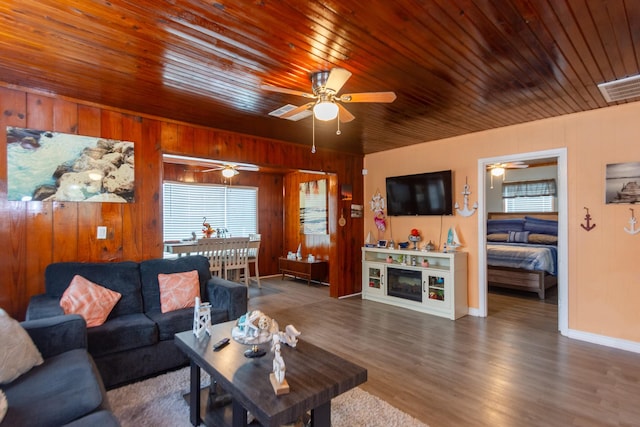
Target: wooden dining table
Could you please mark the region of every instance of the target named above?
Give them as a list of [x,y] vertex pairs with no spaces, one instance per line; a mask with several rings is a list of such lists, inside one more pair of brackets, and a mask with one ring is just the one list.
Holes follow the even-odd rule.
[[169,241],[164,243],[164,252],[178,255],[178,258],[184,254],[189,255],[198,251],[198,241]]

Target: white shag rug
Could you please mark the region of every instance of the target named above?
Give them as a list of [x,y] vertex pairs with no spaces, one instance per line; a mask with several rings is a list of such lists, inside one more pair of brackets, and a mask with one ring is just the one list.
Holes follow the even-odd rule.
[[[124,427],[190,427],[188,405],[183,396],[189,389],[189,367],[109,391],[108,398],[114,413]],[[355,388],[333,399],[331,409],[332,427],[428,427],[428,426],[380,399],[359,388]],[[203,374],[202,386],[210,384],[208,378]]]

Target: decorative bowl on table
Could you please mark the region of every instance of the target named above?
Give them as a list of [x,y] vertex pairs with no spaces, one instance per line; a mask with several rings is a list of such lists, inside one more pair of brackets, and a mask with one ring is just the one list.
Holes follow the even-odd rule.
[[233,339],[237,342],[242,344],[252,346],[243,354],[249,358],[261,357],[266,354],[266,350],[262,349],[259,345],[272,341],[273,335],[278,333],[279,327],[276,321],[259,310],[254,310],[246,313],[239,318],[231,333]]

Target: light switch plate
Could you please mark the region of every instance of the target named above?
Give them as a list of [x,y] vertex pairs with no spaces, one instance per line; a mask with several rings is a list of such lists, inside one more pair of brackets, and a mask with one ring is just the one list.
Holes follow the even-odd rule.
[[106,239],[107,237],[107,227],[105,226],[98,226],[97,229],[97,239]]

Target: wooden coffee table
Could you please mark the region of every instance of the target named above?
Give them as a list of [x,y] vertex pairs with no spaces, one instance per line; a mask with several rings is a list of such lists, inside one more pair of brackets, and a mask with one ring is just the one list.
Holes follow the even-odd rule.
[[[294,349],[283,344],[281,353],[286,365],[286,379],[290,387],[289,394],[276,396],[268,377],[272,369],[273,353],[269,351],[265,356],[258,358],[246,358],[243,353],[249,348],[232,340],[229,344],[218,351],[213,351],[213,344],[226,337],[231,338],[231,331],[236,321],[213,325],[211,338],[207,335],[197,339],[191,331],[182,332],[175,335],[175,343],[190,359],[191,372],[190,395],[190,421],[194,426],[204,421],[207,425],[241,427],[247,426],[247,410],[265,427],[278,426],[294,421],[308,410],[311,410],[312,427],[331,427],[331,399],[367,381],[366,369],[301,339]],[[219,386],[231,395],[232,403],[221,408],[207,410],[205,416],[201,418],[200,375],[202,368]],[[270,351],[270,343],[261,346]]]

